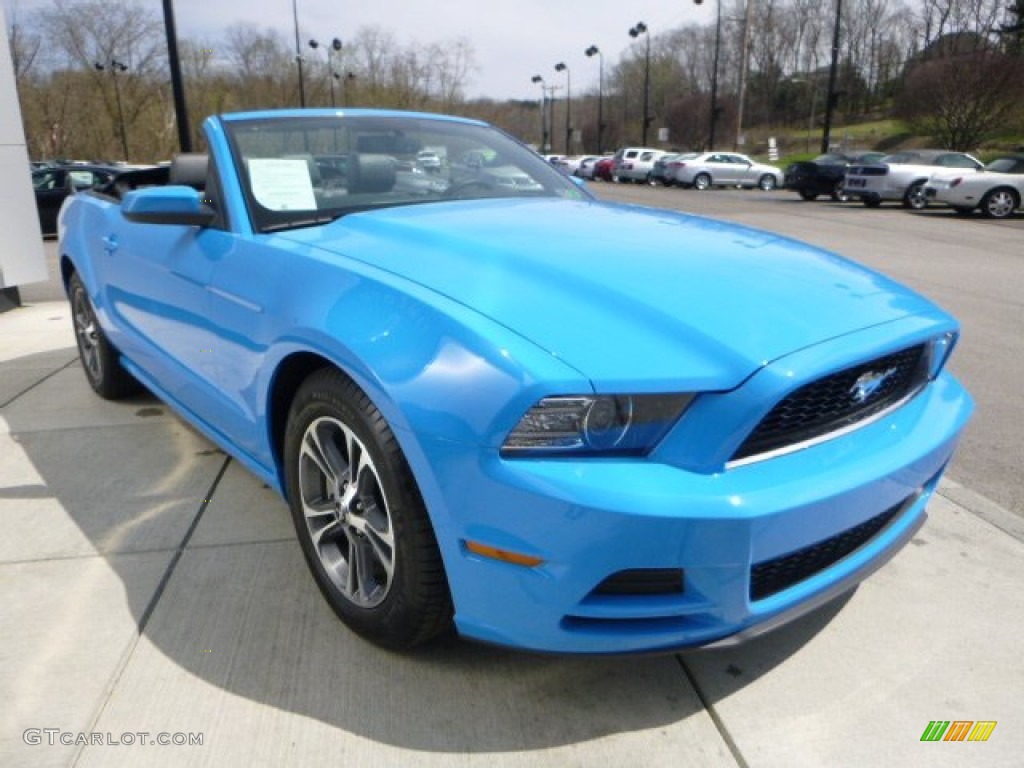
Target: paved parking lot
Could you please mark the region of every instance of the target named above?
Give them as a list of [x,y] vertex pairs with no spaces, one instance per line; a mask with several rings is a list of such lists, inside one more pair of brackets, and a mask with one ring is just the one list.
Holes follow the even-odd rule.
[[[1024,532],[982,474],[960,459],[930,508],[931,518],[909,547],[852,594],[793,625],[738,649],[625,659],[537,657],[463,643],[453,637],[409,656],[386,653],[355,638],[338,623],[307,576],[284,503],[151,397],[114,404],[95,399],[78,367],[66,304],[44,300],[56,292],[51,284],[24,291],[31,306],[0,315],[0,511],[8,529],[0,544],[0,698],[0,766],[308,765],[328,759],[355,766],[918,766],[1020,766],[1024,747],[1024,677],[1019,638],[1024,625]],[[888,260],[889,273],[925,289],[964,320],[965,337],[957,365],[980,402],[968,450],[1001,440],[1019,473],[1023,420],[988,428],[986,377],[972,382],[974,366],[1000,368],[970,345],[1005,345],[1003,356],[1021,360],[1020,299],[1014,297],[1012,258],[1022,259],[1019,227],[980,230],[977,247],[949,227],[987,224],[790,202],[785,195],[598,187],[599,193],[689,206],[797,234],[846,253],[873,232],[866,259]],[[919,741],[933,720],[998,722],[987,743]],[[164,733],[172,742],[201,734],[202,744],[152,745]],[[1016,328],[1001,325],[1016,306]],[[975,265],[958,274],[957,261]]]

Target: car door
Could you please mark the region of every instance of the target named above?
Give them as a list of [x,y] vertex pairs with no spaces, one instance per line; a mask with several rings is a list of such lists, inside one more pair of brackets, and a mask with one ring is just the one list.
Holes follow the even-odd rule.
[[736,183],[736,176],[737,170],[734,164],[730,160],[727,155],[721,153],[717,153],[710,156],[707,161],[707,169],[711,174],[715,185],[727,185]]
[[737,154],[731,154],[729,158],[734,167],[734,175],[735,183],[745,186],[752,186],[756,184],[757,180],[757,172],[753,161],[745,156]]
[[52,168],[34,172],[32,178],[41,230],[44,235],[56,233],[56,218],[62,204],[66,197],[71,193],[70,182],[67,171],[63,169]]
[[[210,282],[216,267],[237,245],[237,235],[230,230],[224,216],[208,227],[132,222],[120,215],[108,218],[102,253],[108,307],[125,333],[122,351],[146,376],[159,383],[166,395],[221,432],[228,429],[227,398],[219,379],[224,369],[223,361],[217,359],[221,330],[210,317]],[[208,202],[218,205],[206,192]]]

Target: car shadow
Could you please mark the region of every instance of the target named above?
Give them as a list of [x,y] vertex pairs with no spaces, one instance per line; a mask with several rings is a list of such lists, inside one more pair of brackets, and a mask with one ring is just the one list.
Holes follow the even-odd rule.
[[[428,752],[479,753],[543,749],[669,726],[701,713],[711,694],[694,692],[688,666],[698,660],[723,676],[710,703],[745,687],[797,653],[835,619],[851,593],[782,628],[737,648],[630,657],[570,657],[529,654],[470,643],[450,635],[405,655],[384,651],[351,634],[325,605],[304,565],[283,500],[148,395],[118,405],[95,401],[103,416],[75,429],[35,429],[18,410],[21,396],[0,411],[48,490],[124,584],[125,601],[137,626],[156,654],[139,645],[115,684],[106,712],[118,712],[118,687],[146,690],[164,673],[155,670],[169,662],[193,677],[161,690],[160,697],[190,697],[171,706],[202,711],[212,697],[210,687],[267,707],[297,714],[379,743]],[[162,552],[171,561],[158,589],[139,588],[139,570],[125,554]],[[61,380],[61,389],[89,388],[75,364],[74,376]],[[82,478],[109,478],[100,492],[83,492]],[[90,636],[67,637],[88,653]],[[24,357],[14,363],[29,369],[36,361]]]

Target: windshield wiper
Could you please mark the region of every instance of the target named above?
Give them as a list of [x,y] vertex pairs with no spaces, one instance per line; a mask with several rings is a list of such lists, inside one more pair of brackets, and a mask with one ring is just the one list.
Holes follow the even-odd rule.
[[323,215],[306,218],[298,218],[272,224],[266,225],[260,228],[260,233],[270,233],[293,229],[303,228],[330,223],[340,218],[346,214],[347,212],[335,212],[327,215]]

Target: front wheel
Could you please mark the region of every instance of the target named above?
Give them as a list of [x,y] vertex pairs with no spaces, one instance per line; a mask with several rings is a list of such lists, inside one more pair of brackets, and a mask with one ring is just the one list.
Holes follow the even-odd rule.
[[101,397],[112,400],[121,399],[140,390],[140,385],[120,364],[118,351],[110,342],[99,324],[87,292],[76,271],[71,276],[68,287],[73,323],[80,360],[90,386]]
[[988,192],[983,198],[979,206],[982,213],[986,218],[1001,219],[1009,217],[1018,206],[1019,202],[1011,190],[1007,189],[996,189]]
[[777,184],[775,177],[770,174],[763,174],[758,181],[758,188],[763,191],[771,191],[776,188]]
[[394,435],[377,408],[353,382],[335,369],[324,369],[310,376],[300,387],[290,408],[284,445],[287,496],[299,542],[316,583],[334,611],[349,628],[380,646],[396,650],[408,649],[431,639],[451,626],[452,608],[442,561],[430,521],[411,472]]
[[705,173],[701,173],[696,176],[693,183],[694,188],[700,191],[704,191],[710,188],[711,184],[711,177]]
[[801,198],[806,201],[814,201],[819,196],[811,190],[807,189],[800,189],[798,192]]
[[928,201],[924,193],[924,184],[920,182],[910,185],[905,194],[903,202],[905,207],[914,210],[921,210],[927,207]]

